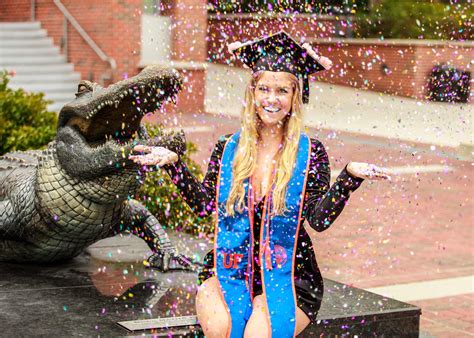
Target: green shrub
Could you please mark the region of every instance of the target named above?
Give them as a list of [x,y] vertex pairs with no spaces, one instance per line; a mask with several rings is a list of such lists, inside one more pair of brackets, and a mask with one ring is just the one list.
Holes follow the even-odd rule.
[[44,99],[44,93],[28,93],[21,89],[14,90],[8,87],[9,79],[9,74],[5,71],[1,71],[0,77],[0,155],[4,154],[10,151],[18,150],[37,149],[43,147],[55,137],[56,131],[57,117],[56,113],[47,111],[47,105],[51,102]]
[[474,13],[474,7],[467,3],[449,4],[424,0],[426,1],[382,0],[368,12],[359,12],[356,16],[355,33],[355,37],[364,38],[397,38],[459,40],[471,40],[474,36],[470,21]]
[[[177,231],[185,231],[196,235],[212,233],[214,224],[211,216],[203,218],[196,215],[182,198],[178,190],[164,169],[153,172],[148,172],[144,184],[136,198],[146,205],[149,211],[154,214],[162,225]],[[187,151],[181,158],[186,164],[191,173],[201,182],[203,178],[203,174],[200,168],[189,156],[197,151],[197,146],[190,142],[187,142]],[[151,137],[157,136],[161,133],[162,127],[147,125],[147,131]]]

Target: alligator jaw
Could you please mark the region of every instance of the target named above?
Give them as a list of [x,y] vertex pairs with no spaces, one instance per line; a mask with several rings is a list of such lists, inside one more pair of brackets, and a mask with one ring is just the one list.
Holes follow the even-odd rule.
[[77,94],[77,99],[63,107],[59,116],[58,129],[68,126],[80,133],[90,147],[95,147],[104,143],[108,140],[113,140],[122,144],[135,137],[140,130],[140,122],[145,114],[154,112],[166,102],[173,101],[177,93],[181,88],[181,77],[175,70],[164,70],[156,66],[149,66],[136,76],[119,82],[106,88],[102,88],[96,84],[91,84],[91,90],[83,94]]

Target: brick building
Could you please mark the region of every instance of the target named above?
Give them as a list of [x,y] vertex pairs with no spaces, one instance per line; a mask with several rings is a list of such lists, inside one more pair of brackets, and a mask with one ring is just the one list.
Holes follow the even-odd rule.
[[181,70],[185,77],[185,89],[179,98],[179,109],[184,112],[204,111],[206,67],[209,62],[236,65],[226,49],[226,42],[238,40],[243,41],[263,34],[285,29],[298,38],[304,38],[318,48],[319,52],[333,59],[335,66],[331,71],[317,76],[317,80],[421,99],[426,96],[427,79],[433,66],[439,64],[449,64],[463,70],[471,71],[474,44],[470,42],[453,42],[401,40],[393,41],[343,39],[337,36],[350,36],[348,20],[344,17],[302,15],[241,14],[225,15],[208,14],[206,0],[125,0],[83,1],[63,0],[0,0],[0,22],[38,22],[65,58],[83,78],[106,84],[137,73],[140,68],[150,63],[161,63]]

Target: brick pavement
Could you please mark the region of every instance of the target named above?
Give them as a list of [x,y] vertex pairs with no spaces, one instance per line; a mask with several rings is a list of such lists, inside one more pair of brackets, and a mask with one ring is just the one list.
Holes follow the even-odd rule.
[[421,326],[423,330],[429,332],[436,337],[470,337],[474,335],[474,319],[473,315],[474,311],[474,294],[451,297],[440,298],[431,300],[419,301],[411,302],[423,309],[423,314],[421,318]]
[[[349,161],[369,162],[388,167],[397,166],[441,164],[453,167],[453,172],[420,173],[400,175],[389,181],[371,183],[366,181],[352,196],[344,211],[330,229],[322,233],[311,232],[321,271],[325,277],[333,279],[362,288],[472,275],[474,271],[472,246],[474,234],[472,228],[473,213],[472,186],[474,170],[470,162],[456,160],[454,148],[444,147],[433,148],[428,145],[334,131],[309,129],[309,135],[320,139],[328,151],[332,168],[340,169]],[[448,337],[474,334],[474,326],[472,322],[472,295],[461,295],[443,300],[437,299],[414,302],[423,308],[422,330],[438,336]],[[196,127],[197,132],[187,132],[188,139],[196,143],[200,152],[193,157],[205,168],[212,149],[219,136],[237,130],[239,126],[238,120],[227,116],[207,115],[188,115],[182,116],[161,114],[148,119],[155,122],[160,121],[169,127]],[[443,306],[442,312],[435,310],[439,303]],[[208,131],[203,130],[203,126],[210,127]]]

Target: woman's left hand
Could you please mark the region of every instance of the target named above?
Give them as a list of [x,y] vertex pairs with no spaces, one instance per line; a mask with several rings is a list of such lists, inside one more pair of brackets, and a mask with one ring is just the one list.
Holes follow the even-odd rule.
[[366,163],[354,162],[350,162],[347,166],[346,170],[347,170],[349,174],[355,177],[372,180],[378,180],[391,179],[386,169],[378,167],[372,164]]

